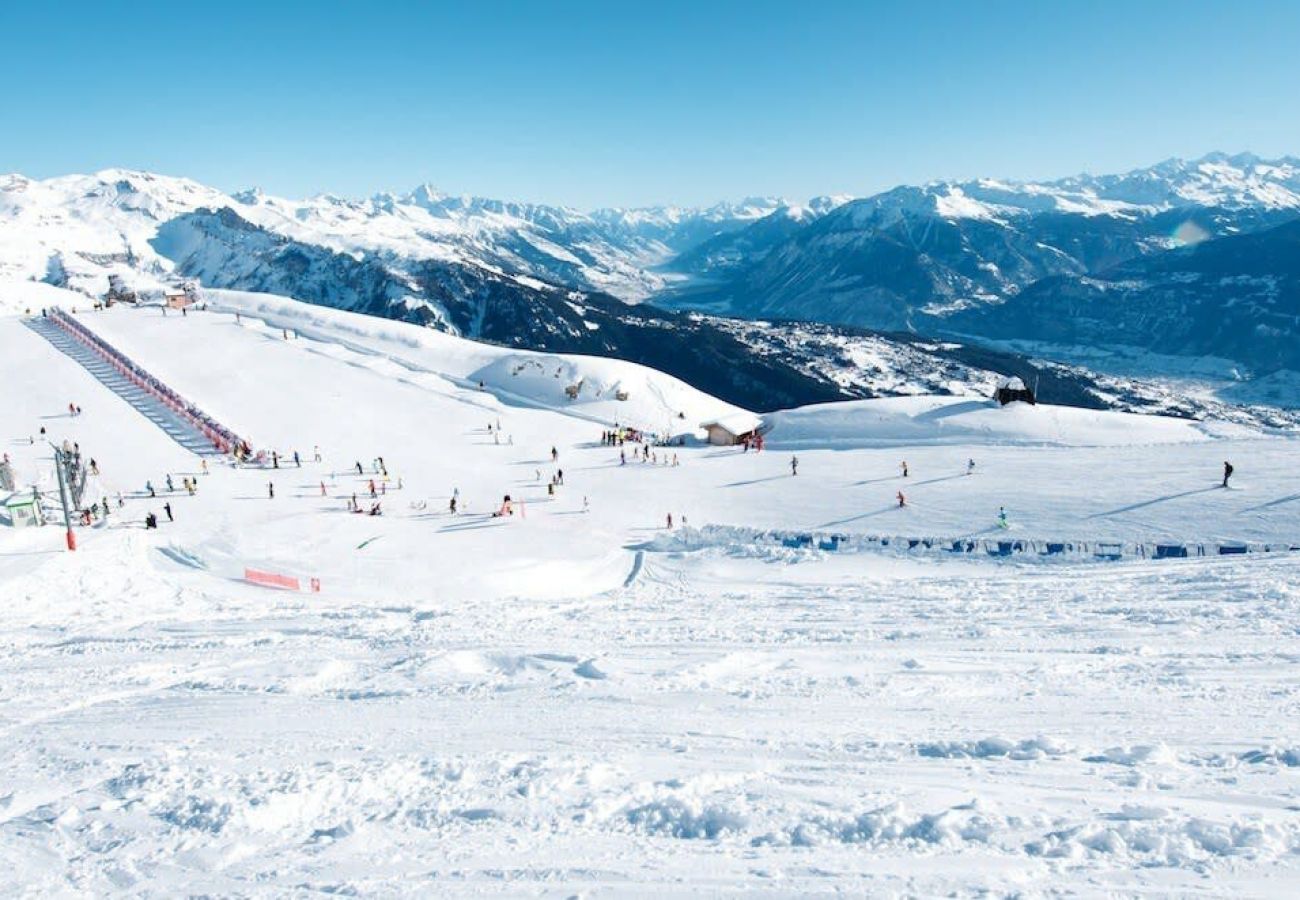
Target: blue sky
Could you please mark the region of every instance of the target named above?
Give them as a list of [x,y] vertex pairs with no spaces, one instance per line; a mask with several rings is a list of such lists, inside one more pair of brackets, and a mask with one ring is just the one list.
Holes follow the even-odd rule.
[[1117,170],[1217,150],[1300,155],[1300,2],[918,2],[898,4],[813,2],[495,3],[172,3],[8,3],[0,18],[7,36],[0,58],[0,169],[39,177],[118,166],[184,175],[230,190],[255,185],[291,197],[324,191],[356,197],[430,182],[444,190],[579,206],[696,203],[760,194],[872,193],[900,183],[981,175],[1028,178]]

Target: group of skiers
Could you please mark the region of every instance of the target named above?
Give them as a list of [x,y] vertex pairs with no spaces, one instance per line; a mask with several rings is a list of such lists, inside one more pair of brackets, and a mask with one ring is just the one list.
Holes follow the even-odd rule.
[[[644,464],[678,467],[680,463],[677,453],[672,453],[670,457],[666,450],[661,457],[657,451],[651,450],[649,445],[643,445],[633,449],[633,460],[639,459]],[[627,455],[625,449],[620,449],[620,465],[624,467],[627,463]]]

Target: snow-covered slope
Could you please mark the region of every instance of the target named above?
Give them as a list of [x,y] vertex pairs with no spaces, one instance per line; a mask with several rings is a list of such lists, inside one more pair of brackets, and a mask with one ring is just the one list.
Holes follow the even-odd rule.
[[782,412],[770,417],[774,428],[773,443],[779,447],[847,447],[985,443],[1000,445],[1118,446],[1184,443],[1207,439],[1203,424],[1163,417],[1018,403],[1001,406],[989,399],[967,400],[951,398],[915,397],[831,403]]
[[[209,303],[215,309],[253,317],[276,329],[290,329],[295,334],[382,358],[417,373],[434,374],[465,388],[487,390],[505,402],[560,410],[606,424],[617,423],[662,436],[698,435],[701,422],[743,411],[666,374],[635,363],[615,359],[512,350],[398,322],[310,305],[279,296],[212,290]],[[120,334],[126,351],[140,339],[138,326]],[[110,326],[118,320],[103,318]]]
[[[1164,541],[1291,546],[1300,527],[1292,440],[1176,422],[1037,407],[996,409],[931,398],[781,413],[764,453],[696,445],[653,449],[653,462],[627,462],[599,442],[601,398],[576,406],[512,365],[535,357],[392,323],[261,297],[217,295],[226,308],[179,315],[120,307],[79,317],[190,398],[281,454],[278,467],[199,466],[198,460],[15,316],[0,318],[0,383],[23,385],[6,396],[0,434],[21,483],[51,486],[51,460],[38,428],[96,458],[111,519],[78,530],[78,552],[62,552],[62,528],[0,530],[0,893],[7,895],[546,895],[1091,894],[1286,896],[1297,875],[1300,828],[1290,804],[1300,750],[1294,715],[1298,557],[1288,552],[1126,562],[885,550],[849,554],[755,542],[756,530],[1040,542]],[[721,406],[651,371],[576,358],[545,359],[660,391],[660,408]],[[269,590],[244,581],[246,566],[320,580],[320,593]],[[1238,465],[1233,490],[1217,487],[1223,458]],[[382,517],[346,513],[352,493]],[[147,510],[162,519],[156,532],[139,527]],[[509,493],[517,514],[491,517]]]

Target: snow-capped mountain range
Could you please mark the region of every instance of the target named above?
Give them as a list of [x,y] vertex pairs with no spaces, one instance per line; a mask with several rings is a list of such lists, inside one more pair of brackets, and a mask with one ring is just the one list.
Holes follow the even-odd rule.
[[382,194],[360,201],[325,195],[299,200],[282,199],[255,189],[228,194],[187,179],[125,170],[34,180],[18,175],[0,176],[0,277],[23,279],[61,278],[66,285],[93,295],[104,291],[111,272],[136,280],[149,275],[162,282],[179,275],[177,261],[153,242],[161,226],[201,211],[229,210],[232,216],[275,237],[381,263],[398,271],[408,264],[435,262],[474,268],[533,287],[538,280],[576,289],[605,291],[628,301],[640,300],[663,288],[666,279],[653,269],[698,242],[765,217],[784,206],[783,201],[758,197],[697,210],[668,207],[629,210],[605,209],[586,214],[569,208],[446,195],[425,184],[406,194]]
[[[747,315],[808,318],[874,327],[926,327],[919,321],[927,316],[943,317],[965,307],[998,304],[1044,276],[1091,274],[1144,255],[1279,224],[1300,215],[1300,159],[1263,160],[1253,156],[1213,154],[1192,162],[1176,160],[1115,176],[1078,176],[1045,183],[1017,183],[985,179],[900,187],[872,197],[852,201],[748,254],[740,265],[696,267],[696,274],[715,277],[713,283],[695,284],[678,292],[677,304]],[[729,240],[745,241],[743,231]]]
[[[799,204],[764,196],[705,208],[575,209],[444,194],[430,186],[358,200],[325,195],[294,201],[255,190],[227,193],[187,179],[121,169],[39,180],[0,175],[0,307],[16,305],[4,283],[39,282],[102,297],[111,274],[144,293],[190,278],[206,286],[279,293],[321,304],[412,321],[507,345],[614,355],[677,369],[694,369],[711,390],[743,403],[762,390],[795,403],[881,388],[889,379],[850,377],[804,360],[803,369],[758,356],[757,333],[711,316],[688,318],[661,309],[691,309],[747,319],[811,321],[862,328],[1101,346],[1128,344],[1164,353],[1223,356],[1258,376],[1299,365],[1285,347],[1299,343],[1297,281],[1287,268],[1290,231],[1271,232],[1300,217],[1300,159],[1211,154],[1194,161],[1173,160],[1119,175],[1083,175],[1041,183],[979,179],[900,187],[868,198],[820,197]],[[667,333],[675,328],[709,350],[704,359]],[[1228,334],[1209,325],[1226,318],[1237,329]],[[1229,253],[1210,249],[1238,236]],[[1268,322],[1251,320],[1249,310],[1262,310]]]

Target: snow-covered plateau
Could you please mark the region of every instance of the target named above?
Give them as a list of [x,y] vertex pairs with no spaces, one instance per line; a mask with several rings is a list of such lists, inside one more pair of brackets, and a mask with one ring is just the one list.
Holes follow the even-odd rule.
[[[75,319],[268,456],[260,466],[190,451],[167,413],[40,317],[0,316],[0,447],[10,457],[19,495],[57,496],[50,441],[73,441],[96,465],[85,502],[107,498],[110,515],[76,531],[77,551],[65,552],[63,527],[0,527],[0,888],[3,896],[1152,896],[1295,897],[1300,878],[1300,551],[1300,442],[1244,424],[924,395],[759,412],[769,429],[762,453],[702,443],[701,424],[747,413],[653,369],[613,360],[488,346],[424,328],[258,294],[206,290],[207,310],[115,307]],[[617,423],[685,441],[675,446],[610,446],[600,438]],[[248,569],[319,581],[319,592],[270,589],[246,580]],[[1154,546],[1190,547],[1188,558],[1154,559]],[[1229,489],[1220,486],[1224,460],[1237,468]]]

